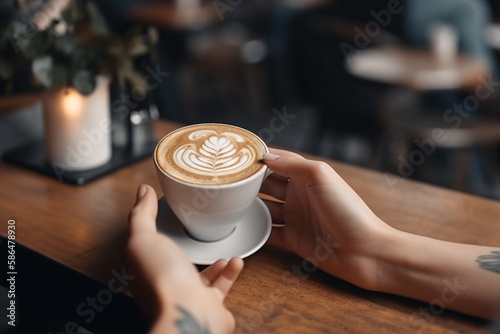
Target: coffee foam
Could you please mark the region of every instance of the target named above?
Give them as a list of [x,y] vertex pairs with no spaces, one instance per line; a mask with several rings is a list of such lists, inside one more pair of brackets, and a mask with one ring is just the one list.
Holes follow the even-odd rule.
[[156,159],[158,164],[165,173],[179,180],[190,183],[211,185],[216,184],[228,184],[242,180],[254,174],[265,166],[260,161],[263,153],[267,151],[265,144],[255,135],[246,130],[238,127],[220,124],[203,124],[185,127],[175,131],[166,136],[158,145],[156,152]]

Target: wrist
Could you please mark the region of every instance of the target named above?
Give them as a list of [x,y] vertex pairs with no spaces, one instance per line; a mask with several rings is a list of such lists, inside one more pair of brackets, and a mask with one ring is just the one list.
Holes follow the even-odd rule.
[[374,217],[369,225],[369,229],[365,229],[359,233],[358,240],[353,244],[340,245],[338,255],[340,255],[332,260],[324,269],[331,274],[347,281],[362,288],[372,291],[387,292],[386,289],[393,287],[393,271],[398,269],[399,261],[395,255],[404,247],[402,239],[404,238],[404,233],[395,229],[381,221],[378,217]]
[[415,241],[414,239],[420,237],[394,229],[392,227],[381,232],[378,239],[380,244],[376,247],[376,251],[372,254],[376,273],[373,286],[373,291],[388,293],[396,293],[401,290],[401,285],[408,285],[407,278],[415,268],[412,267],[411,246]]
[[167,289],[169,291],[163,291],[157,290],[160,307],[158,311],[157,316],[152,323],[152,329],[150,333],[183,333],[186,329],[193,330],[192,326],[197,326],[202,329],[202,319],[198,319],[199,311],[192,297],[189,292],[180,293]]
[[[377,255],[377,276],[376,291],[404,296],[412,298],[421,297],[432,295],[433,287],[439,286],[442,275],[439,269],[429,263],[433,261],[432,256],[440,256],[437,254],[428,253],[433,247],[433,239],[426,237],[412,234],[393,229],[390,233],[386,234],[381,248]],[[419,286],[418,292],[413,288]]]
[[168,330],[159,331],[158,333],[224,333],[229,331],[221,330],[221,326],[224,327],[223,315],[221,315],[221,302],[216,298],[215,294],[207,293],[206,288],[191,281],[187,284],[178,284],[175,289],[164,288],[162,306],[157,318],[154,324],[154,328],[167,328]]

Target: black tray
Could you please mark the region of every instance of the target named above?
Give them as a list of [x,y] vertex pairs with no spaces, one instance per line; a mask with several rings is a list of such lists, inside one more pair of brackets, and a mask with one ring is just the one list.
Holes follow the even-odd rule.
[[2,158],[6,162],[32,170],[57,179],[62,182],[78,185],[82,185],[109,173],[147,157],[151,157],[155,147],[156,143],[149,143],[133,150],[129,148],[113,148],[112,153],[112,160],[103,166],[83,171],[71,171],[65,170],[51,164],[47,160],[43,140],[38,140],[13,149],[5,153]]

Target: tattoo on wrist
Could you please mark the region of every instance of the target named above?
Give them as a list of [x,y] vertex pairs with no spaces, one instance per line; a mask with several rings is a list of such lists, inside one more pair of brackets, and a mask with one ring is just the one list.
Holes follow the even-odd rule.
[[181,313],[181,317],[175,321],[175,324],[181,334],[209,334],[208,330],[201,327],[196,320],[191,314],[188,310],[180,306],[176,306],[177,310]]
[[493,251],[489,254],[483,255],[477,256],[479,257],[475,260],[479,265],[480,268],[500,274],[500,251]]

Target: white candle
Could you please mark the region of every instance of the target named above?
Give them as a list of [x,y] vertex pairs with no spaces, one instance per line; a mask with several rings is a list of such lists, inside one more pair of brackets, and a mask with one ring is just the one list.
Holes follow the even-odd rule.
[[109,106],[109,80],[103,77],[98,77],[98,83],[93,93],[87,96],[83,96],[73,88],[67,88],[55,91],[46,92],[43,103],[44,107],[44,114],[46,149],[48,161],[57,167],[70,171],[81,171],[101,166],[110,161],[112,153],[111,144],[111,124]]

